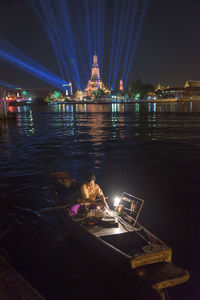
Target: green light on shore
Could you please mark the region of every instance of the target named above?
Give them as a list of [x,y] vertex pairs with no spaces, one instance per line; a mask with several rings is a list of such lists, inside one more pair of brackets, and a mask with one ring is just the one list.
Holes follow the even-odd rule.
[[139,99],[141,94],[139,93],[138,92],[135,96],[135,99]]
[[61,92],[59,91],[54,91],[53,94],[53,98],[57,100],[61,95]]

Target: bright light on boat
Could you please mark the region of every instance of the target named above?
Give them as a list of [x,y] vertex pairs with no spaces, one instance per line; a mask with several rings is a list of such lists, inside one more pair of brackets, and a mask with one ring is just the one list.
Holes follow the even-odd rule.
[[119,206],[120,200],[120,198],[119,197],[115,197],[114,201],[114,205],[115,207]]

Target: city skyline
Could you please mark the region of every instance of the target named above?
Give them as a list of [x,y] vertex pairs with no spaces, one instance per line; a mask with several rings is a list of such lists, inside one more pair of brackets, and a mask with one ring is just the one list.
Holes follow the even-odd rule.
[[[133,80],[140,78],[145,82],[151,83],[155,84],[159,82],[173,86],[183,86],[187,79],[195,80],[199,80],[198,68],[197,64],[199,52],[199,43],[197,37],[200,30],[199,22],[197,17],[200,10],[200,4],[196,1],[181,1],[175,3],[171,1],[166,1],[162,2],[155,0],[150,0],[148,2],[137,43],[135,46],[135,54],[130,64],[126,87]],[[30,1],[26,1],[22,0],[17,2],[10,0],[2,2],[1,16],[0,20],[1,24],[0,37],[52,72],[57,76],[60,76],[55,54],[51,44],[32,8]],[[112,40],[113,24],[116,11],[119,17],[122,9],[125,11],[124,16],[126,16],[126,9],[129,3],[127,0],[124,5],[122,1],[118,1],[118,10],[114,1],[104,1],[105,7],[104,9],[105,21],[103,33],[103,54],[100,58],[101,64],[101,77],[106,86],[112,79],[118,88],[119,79],[123,74],[124,60],[123,62],[124,51],[121,56],[122,58],[121,65],[116,60],[111,69],[111,56],[112,48],[110,44]],[[50,85],[43,80],[38,79],[15,66],[0,58],[1,72],[0,80],[12,83],[17,86],[21,86],[29,88],[46,88]],[[88,81],[91,66],[88,57],[91,56],[88,51],[88,41],[82,44],[82,61],[78,55],[76,63],[79,66],[85,62],[87,69],[84,75],[80,74],[81,81],[83,79],[83,84]],[[72,1],[66,1],[69,7],[69,11],[76,11],[77,16],[84,15],[84,11],[79,11],[77,6],[83,2],[77,1],[76,3],[77,7],[74,7]],[[127,49],[128,43],[128,31],[130,34],[130,23],[125,28],[127,33],[124,38],[125,49]],[[72,21],[71,27],[80,27],[82,23],[75,20]],[[88,8],[92,18],[93,12],[90,0]],[[136,11],[138,16],[141,16],[143,5]],[[132,47],[131,50],[126,56],[129,61],[132,53]],[[123,24],[125,27],[125,19],[122,17]],[[113,46],[114,48],[117,43],[117,38]]]

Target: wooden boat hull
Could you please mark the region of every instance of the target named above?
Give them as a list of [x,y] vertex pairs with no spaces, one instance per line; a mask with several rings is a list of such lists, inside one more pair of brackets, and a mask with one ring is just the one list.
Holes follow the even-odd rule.
[[[119,228],[104,228],[101,226],[94,226],[88,227],[69,216],[68,210],[59,210],[60,215],[69,232],[69,240],[73,240],[74,246],[80,250],[86,259],[97,267],[101,267],[110,266],[113,272],[119,271],[125,274],[149,289],[159,290],[180,284],[185,282],[190,278],[188,271],[182,269],[171,263],[172,255],[172,249],[137,222],[134,227],[129,224],[124,220],[119,218]],[[63,177],[64,186],[68,189],[75,181],[69,177],[68,173],[52,173],[52,185],[56,195],[59,205],[63,203],[63,199],[62,194],[56,184],[61,184],[61,177]]]

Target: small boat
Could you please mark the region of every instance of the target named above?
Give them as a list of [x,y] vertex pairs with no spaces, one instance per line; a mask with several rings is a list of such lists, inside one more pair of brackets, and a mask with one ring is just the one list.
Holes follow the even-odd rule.
[[166,289],[180,284],[186,282],[190,276],[187,270],[184,270],[172,263],[172,249],[138,222],[138,218],[142,208],[144,200],[124,192],[115,205],[115,210],[109,210],[105,209],[99,212],[91,211],[86,216],[70,216],[69,211],[70,207],[66,199],[69,199],[70,194],[77,189],[77,182],[69,176],[67,172],[51,173],[52,186],[56,196],[57,206],[39,210],[42,212],[54,210],[61,215],[63,221],[77,245],[90,261],[90,258],[94,263],[98,256],[98,264],[106,265],[109,264],[114,273],[123,272],[133,279],[141,289],[153,290],[158,292],[162,299],[166,299],[165,296]]

